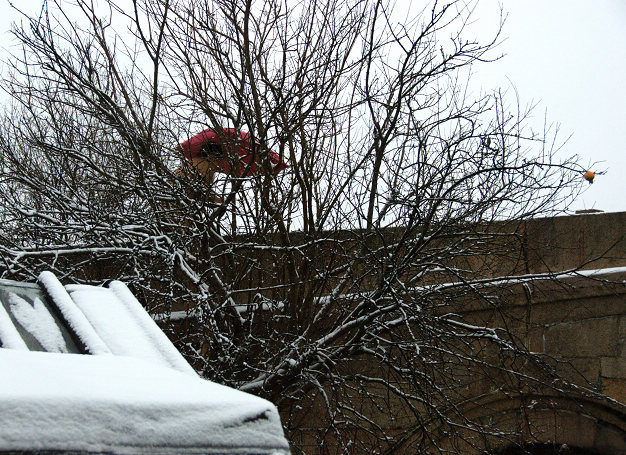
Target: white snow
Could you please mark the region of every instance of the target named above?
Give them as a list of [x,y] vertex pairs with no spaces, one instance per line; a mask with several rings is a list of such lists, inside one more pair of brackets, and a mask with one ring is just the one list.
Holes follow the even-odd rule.
[[[112,354],[133,357],[152,361],[188,374],[196,376],[195,372],[179,353],[172,344],[126,288],[126,292],[131,296],[124,293],[124,286],[120,282],[116,286],[117,292],[107,288],[83,285],[67,285],[66,289],[72,300],[92,326],[100,339],[105,340],[107,346]],[[145,318],[149,320],[150,324],[146,323]],[[142,312],[146,317],[141,317]],[[139,308],[134,307],[135,303]]]
[[572,273],[572,275],[588,276],[603,275],[623,273],[626,272],[626,265],[621,267],[615,267],[599,269],[587,270],[582,270]]
[[276,408],[269,401],[135,358],[19,351],[0,348],[0,450],[73,450],[110,451],[116,453],[240,453],[289,453]]
[[[0,305],[0,335],[3,345],[0,349],[0,451],[44,450],[49,451],[85,451],[121,454],[155,453],[162,454],[288,454],[289,450],[275,406],[266,400],[223,386],[200,379],[123,283],[113,281],[109,288],[79,285],[63,286],[53,274],[44,271],[38,279],[73,330],[93,355],[70,354],[60,329],[41,298],[31,301],[15,293],[5,293],[5,303]],[[10,312],[16,321],[37,339],[47,352],[30,351],[11,319]]]
[[163,320],[167,320],[174,321],[183,320],[189,317],[191,312],[182,310],[180,311],[173,311],[167,314],[160,314],[152,315],[153,318],[158,321]]
[[44,287],[71,327],[90,353],[95,355],[108,354],[127,356],[153,361],[193,376],[198,375],[173,345],[123,283],[113,281],[108,288],[84,285],[68,285],[64,287],[51,272],[42,272],[39,277],[40,284]]
[[118,281],[114,281],[109,284],[109,288],[118,299],[120,303],[124,306],[138,327],[144,334],[145,338],[150,342],[151,348],[159,352],[160,356],[164,360],[173,368],[179,371],[196,376],[197,374],[194,370],[175,347],[130,291],[124,283]]
[[53,273],[45,271],[39,275],[38,280],[41,286],[44,287],[50,297],[54,301],[73,331],[87,348],[91,354],[111,354],[110,350],[101,338],[100,338],[84,315],[76,306],[62,285]]
[[2,339],[3,347],[18,350],[28,350],[27,346],[12,323],[10,317],[0,301],[0,341]]
[[31,334],[32,334],[47,352],[54,352],[65,353],[69,352],[61,331],[45,306],[39,298],[35,298],[32,305],[23,298],[14,293],[7,293],[7,302],[15,319]]

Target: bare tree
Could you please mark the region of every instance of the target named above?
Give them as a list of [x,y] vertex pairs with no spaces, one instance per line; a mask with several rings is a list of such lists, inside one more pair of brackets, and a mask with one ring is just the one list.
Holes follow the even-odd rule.
[[[498,432],[462,412],[460,390],[477,379],[520,389],[523,381],[546,383],[546,371],[508,330],[471,323],[447,310],[449,302],[468,296],[497,312],[498,302],[484,287],[493,276],[519,273],[515,228],[503,232],[492,229],[493,220],[520,221],[553,211],[572,195],[578,167],[572,159],[557,160],[553,137],[535,135],[525,127],[526,114],[499,93],[476,94],[469,83],[472,65],[492,59],[497,37],[485,44],[464,37],[473,12],[468,2],[434,3],[410,17],[382,1],[177,0],[89,1],[46,0],[40,14],[13,29],[23,52],[15,56],[3,86],[13,99],[2,122],[0,189],[4,230],[0,238],[2,277],[34,277],[40,269],[52,269],[62,278],[93,283],[110,277],[127,281],[152,313],[160,317],[186,356],[203,376],[270,398],[281,408],[295,453],[329,450],[372,453],[392,450],[427,451],[434,442],[424,435],[405,440],[404,427],[490,435]],[[226,129],[248,132],[256,141],[251,152],[259,171],[222,173],[209,183],[202,172],[176,172],[187,161],[176,145],[208,127],[216,131],[227,149],[239,146]],[[289,168],[274,173],[268,152],[271,148]],[[504,257],[511,267],[495,272],[490,267]],[[187,313],[183,323],[166,316],[183,309]],[[395,425],[385,423],[393,411]]]

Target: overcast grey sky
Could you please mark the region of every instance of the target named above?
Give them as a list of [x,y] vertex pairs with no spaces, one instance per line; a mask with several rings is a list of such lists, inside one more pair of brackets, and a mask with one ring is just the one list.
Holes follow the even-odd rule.
[[[598,163],[592,170],[606,170],[607,174],[597,176],[594,185],[587,185],[586,190],[572,206],[573,210],[594,208],[606,211],[626,211],[626,0],[480,0],[474,26],[489,31],[498,20],[499,3],[507,16],[499,52],[505,55],[500,61],[479,67],[477,76],[485,89],[515,86],[523,104],[536,103],[535,117],[538,127],[542,124],[546,112],[549,121],[560,124],[562,140],[571,135],[562,151],[563,155],[580,155],[583,166]],[[11,22],[19,17],[10,9],[8,0],[0,0],[0,31],[8,31]],[[42,0],[13,0],[19,7],[30,13],[38,12]],[[2,47],[9,45],[9,34],[2,33]],[[410,0],[398,0],[398,6],[411,4]],[[413,5],[420,4],[422,0],[412,0]]]
[[[522,103],[537,103],[536,113],[538,125],[547,111],[548,121],[558,122],[564,139],[572,135],[562,150],[565,155],[579,154],[583,165],[599,162],[593,170],[607,170],[606,174],[597,177],[573,205],[573,210],[594,208],[609,211],[626,211],[626,0],[501,0],[507,16],[503,36],[505,40],[499,49],[505,56],[494,64],[482,66],[477,76],[487,85],[509,87],[514,84],[518,90]],[[489,20],[498,14],[498,0],[481,0],[479,15],[481,19]]]

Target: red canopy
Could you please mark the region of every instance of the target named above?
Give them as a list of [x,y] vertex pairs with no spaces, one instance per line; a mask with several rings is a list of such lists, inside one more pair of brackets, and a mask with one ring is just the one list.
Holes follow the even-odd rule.
[[[235,157],[228,157],[229,150],[236,146],[239,165],[238,176],[243,176],[244,172],[248,167],[248,171],[245,176],[253,175],[259,172],[265,172],[263,166],[259,165],[261,157],[267,152],[271,165],[275,174],[287,167],[286,163],[280,159],[279,155],[273,151],[262,147],[250,134],[243,132],[238,132],[234,129],[224,129],[221,135],[212,129],[207,129],[197,134],[179,145],[186,158],[190,159],[203,156],[203,151],[208,144],[217,144],[222,146],[226,154],[220,156],[216,156],[217,171],[231,174],[231,164],[235,161]],[[220,136],[226,140],[221,141]],[[254,162],[251,162],[254,156]],[[232,142],[232,145],[227,143]]]

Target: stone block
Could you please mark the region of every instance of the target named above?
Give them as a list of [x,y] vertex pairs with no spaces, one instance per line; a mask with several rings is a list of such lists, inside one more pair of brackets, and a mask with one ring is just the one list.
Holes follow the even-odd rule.
[[601,360],[601,376],[605,378],[621,378],[626,379],[626,350],[622,346],[622,351],[620,356],[614,357],[603,357],[599,360]]
[[595,440],[592,448],[593,448],[596,453],[607,455],[624,455],[626,446],[623,432],[618,428],[606,426],[599,426],[597,430]]
[[557,324],[547,328],[545,333],[546,353],[562,358],[597,357],[611,357],[617,355],[619,347],[619,319],[616,315],[609,317]]
[[621,379],[607,378],[602,380],[602,393],[620,402],[621,403],[626,404],[626,379]]
[[565,364],[561,363],[557,364],[557,371],[570,381],[580,385],[597,387],[600,378],[601,366],[600,358],[589,358],[581,358],[573,359]]
[[533,324],[544,324],[563,323],[583,320],[604,317],[612,315],[619,317],[623,315],[626,311],[626,294],[620,295],[599,295],[595,297],[563,299],[564,295],[555,296],[556,300],[541,302],[534,302],[531,310]]
[[544,327],[536,327],[530,329],[527,338],[524,338],[526,346],[531,352],[540,353],[545,353]]
[[596,425],[589,417],[579,413],[556,409],[554,410],[542,410],[528,413],[528,428],[531,434],[525,435],[526,441],[533,441],[545,443],[556,441],[578,447],[591,447],[596,439]]

